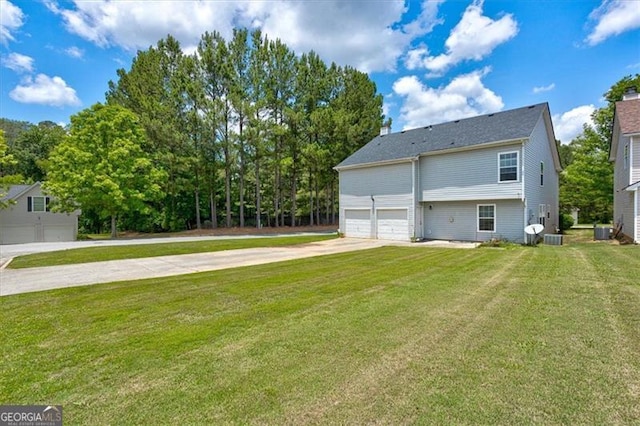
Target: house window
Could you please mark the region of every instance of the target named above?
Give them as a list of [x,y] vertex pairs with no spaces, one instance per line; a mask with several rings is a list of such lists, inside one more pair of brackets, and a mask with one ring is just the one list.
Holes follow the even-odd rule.
[[543,186],[544,186],[544,162],[541,162],[540,165],[540,185]]
[[478,205],[477,211],[478,213],[478,232],[495,232],[495,210],[496,206],[492,204],[490,205]]
[[629,144],[626,144],[624,147],[624,167],[625,171],[628,167],[629,163]]
[[49,201],[49,197],[39,196],[35,196],[31,197],[27,197],[27,212],[44,212],[48,211]]
[[509,182],[518,180],[518,152],[509,152],[505,153],[499,153],[499,182]]

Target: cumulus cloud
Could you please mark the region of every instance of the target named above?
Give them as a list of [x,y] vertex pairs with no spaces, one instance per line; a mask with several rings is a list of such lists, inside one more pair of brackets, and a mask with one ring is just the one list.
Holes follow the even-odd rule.
[[169,33],[178,39],[186,52],[193,50],[204,32],[216,30],[229,39],[234,27],[260,28],[270,39],[279,38],[290,47],[300,53],[313,50],[325,60],[355,67],[365,72],[393,70],[399,57],[414,38],[429,32],[438,23],[437,10],[442,0],[421,2],[421,12],[415,20],[401,27],[399,23],[406,11],[404,0],[380,1],[372,0],[358,1],[326,0],[322,1],[264,0],[230,2],[206,1],[173,2],[161,1],[119,1],[97,0],[92,2],[75,1],[73,6],[65,8],[52,1],[47,3],[50,10],[61,16],[67,30],[99,46],[119,46],[131,51],[148,48]]
[[576,107],[562,114],[553,114],[552,119],[556,138],[560,140],[564,145],[572,141],[572,140],[583,132],[583,128],[585,124],[593,125],[591,116],[596,109],[594,105],[590,104]]
[[435,73],[443,73],[451,67],[465,60],[480,60],[487,56],[499,45],[513,38],[518,33],[518,25],[511,14],[507,14],[496,20],[483,15],[483,1],[476,0],[466,8],[460,21],[453,29],[445,42],[446,52],[436,56],[430,56],[427,47],[421,46],[410,51],[406,58],[407,67],[414,69],[421,66]]
[[596,22],[595,26],[586,39],[587,43],[592,46],[596,45],[612,36],[618,35],[624,32],[640,28],[640,5],[637,0],[604,0],[602,4],[590,14],[590,19]]
[[79,106],[81,103],[74,89],[68,86],[66,82],[59,76],[50,77],[44,74],[38,74],[35,78],[27,77],[8,94],[16,102],[32,104],[39,104],[53,106]]
[[0,0],[0,8],[2,12],[0,14],[0,43],[5,44],[5,45],[10,41],[14,40],[13,32],[20,28],[23,24],[24,15],[21,9],[10,2],[6,0]]
[[429,124],[434,124],[501,110],[504,106],[503,99],[491,90],[484,86],[482,79],[491,69],[485,68],[470,73],[458,76],[447,85],[442,87],[430,87],[422,82],[415,76],[406,76],[399,79],[393,84],[393,92],[404,99],[400,111],[400,117],[405,129],[420,127]]
[[553,90],[555,87],[555,83],[552,83],[546,86],[537,86],[532,89],[532,92],[535,94],[546,92]]
[[28,56],[17,53],[11,53],[2,59],[2,64],[3,66],[19,73],[29,73],[33,72],[33,65],[34,59]]

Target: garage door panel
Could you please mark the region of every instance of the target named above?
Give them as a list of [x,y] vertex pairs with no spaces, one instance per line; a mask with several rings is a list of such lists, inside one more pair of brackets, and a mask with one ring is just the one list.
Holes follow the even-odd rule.
[[0,243],[5,244],[13,244],[28,243],[36,241],[36,227],[33,225],[29,226],[9,226],[0,228]]
[[55,226],[49,225],[44,227],[44,241],[47,242],[70,241],[74,241],[74,228],[67,226]]
[[388,210],[377,210],[377,239],[396,240],[400,240],[405,241],[409,239],[409,229],[406,209],[392,209]]
[[345,234],[347,237],[366,238],[371,238],[371,229],[370,210],[345,210]]

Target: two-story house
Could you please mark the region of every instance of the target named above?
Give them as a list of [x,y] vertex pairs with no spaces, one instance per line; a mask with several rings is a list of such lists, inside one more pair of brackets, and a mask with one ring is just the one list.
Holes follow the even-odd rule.
[[525,226],[536,223],[544,225],[545,232],[555,232],[559,224],[558,211],[558,187],[561,168],[548,104],[544,103],[390,134],[384,131],[336,167],[340,180],[340,231],[349,237],[403,240],[432,239],[475,241],[501,239],[519,242],[526,242]]
[[612,137],[610,148],[610,161],[614,162],[614,225],[623,235],[636,243],[640,243],[640,198],[638,191],[640,184],[640,95],[632,88],[624,94],[623,100],[616,103],[615,108]]

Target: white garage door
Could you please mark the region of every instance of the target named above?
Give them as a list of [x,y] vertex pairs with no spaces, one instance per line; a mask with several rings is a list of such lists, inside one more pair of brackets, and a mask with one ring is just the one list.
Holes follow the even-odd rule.
[[49,225],[44,227],[44,241],[47,242],[70,241],[74,241],[74,228],[71,226],[55,226]]
[[394,240],[401,240],[405,241],[409,240],[408,222],[406,209],[398,209],[388,210],[377,210],[377,239]]
[[36,241],[36,228],[34,224],[29,226],[9,226],[0,228],[0,244],[9,244],[28,243]]
[[371,227],[370,210],[345,210],[345,235],[348,237],[367,238],[371,238]]

